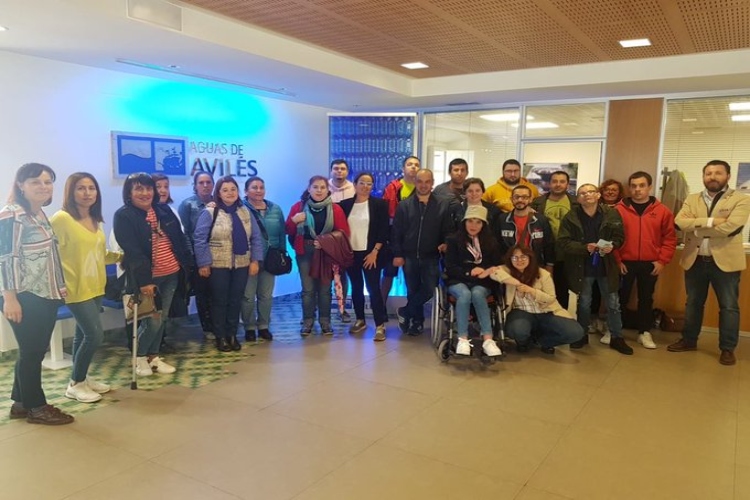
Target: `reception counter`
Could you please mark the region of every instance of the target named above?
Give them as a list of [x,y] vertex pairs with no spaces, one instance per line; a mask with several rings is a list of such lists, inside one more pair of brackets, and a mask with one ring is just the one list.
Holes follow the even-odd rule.
[[[661,309],[679,316],[684,316],[686,301],[686,296],[684,280],[684,272],[679,263],[682,251],[678,249],[672,262],[664,269],[657,282],[654,297],[654,307]],[[740,295],[739,299],[740,311],[740,330],[750,336],[750,250],[746,246],[745,253],[748,264],[747,269],[742,272],[740,282]],[[703,326],[708,329],[718,329],[718,302],[713,291],[709,286],[709,295],[705,306]]]

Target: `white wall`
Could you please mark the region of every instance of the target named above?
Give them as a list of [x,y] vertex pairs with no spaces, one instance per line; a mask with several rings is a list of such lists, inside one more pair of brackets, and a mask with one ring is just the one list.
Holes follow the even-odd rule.
[[[75,171],[88,171],[96,176],[102,189],[107,233],[111,227],[112,213],[122,205],[121,180],[113,178],[110,139],[110,131],[187,136],[190,140],[243,144],[246,159],[256,159],[258,174],[265,179],[269,199],[280,204],[286,214],[306,186],[306,181],[312,174],[327,174],[328,146],[328,112],[334,110],[265,98],[231,90],[175,82],[24,56],[0,51],[0,151],[0,198],[4,203],[17,168],[28,161],[49,164],[57,173],[54,202],[46,210],[49,215],[60,208],[65,178]],[[299,291],[299,282],[296,272],[277,280],[276,295]],[[177,203],[193,193],[188,179],[173,179],[171,193]],[[195,159],[189,155],[189,166]]]

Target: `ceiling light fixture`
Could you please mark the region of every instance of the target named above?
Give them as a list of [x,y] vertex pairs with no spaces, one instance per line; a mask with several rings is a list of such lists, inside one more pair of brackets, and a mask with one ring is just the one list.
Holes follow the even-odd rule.
[[733,115],[731,118],[732,121],[737,122],[750,122],[750,114],[745,114],[747,115]]
[[407,69],[415,70],[416,69],[423,69],[428,68],[430,67],[426,64],[421,62],[410,62],[412,63],[407,63],[401,64],[401,66]]
[[652,45],[651,41],[647,38],[640,38],[642,39],[620,40],[619,43],[622,47],[627,48],[639,47],[650,46]]
[[4,26],[0,26],[0,32],[7,31],[8,31],[8,28]]
[[204,74],[181,71],[178,65],[163,66],[131,60],[118,58],[116,62],[132,66],[194,78],[243,87],[259,91],[288,96],[295,97],[298,95],[283,87],[279,88],[273,88],[261,86]]
[[683,117],[682,122],[697,122],[697,118],[684,118]]
[[729,103],[729,109],[732,111],[745,111],[750,110],[750,101],[746,102],[737,102]]

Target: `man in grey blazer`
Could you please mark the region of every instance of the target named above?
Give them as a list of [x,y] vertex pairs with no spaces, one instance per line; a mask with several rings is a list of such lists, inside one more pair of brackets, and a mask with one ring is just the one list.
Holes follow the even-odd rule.
[[676,225],[686,233],[685,245],[680,262],[685,272],[685,281],[687,300],[684,326],[681,340],[667,347],[669,351],[676,352],[697,350],[697,341],[701,328],[709,283],[713,288],[719,302],[719,347],[721,351],[719,362],[725,365],[733,365],[737,362],[734,353],[739,338],[739,283],[741,271],[746,268],[746,260],[742,243],[742,231],[750,213],[750,197],[728,188],[731,171],[730,164],[721,160],[712,160],[703,167],[704,192],[689,194],[675,219]]

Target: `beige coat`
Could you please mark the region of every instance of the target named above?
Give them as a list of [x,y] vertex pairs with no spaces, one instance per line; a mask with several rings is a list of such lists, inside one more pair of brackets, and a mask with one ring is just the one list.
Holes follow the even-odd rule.
[[[554,284],[550,273],[544,269],[540,268],[539,272],[541,276],[533,283],[535,301],[539,304],[541,311],[545,313],[550,312],[557,316],[572,319],[574,319],[572,315],[560,305],[556,298]],[[513,283],[518,281],[510,275],[510,270],[504,265],[494,268],[496,269],[489,275],[492,279],[501,283],[505,284],[505,302],[507,310],[511,308],[516,294],[516,287]]]
[[729,188],[716,205],[712,213],[712,217],[727,218],[727,222],[708,228],[708,208],[702,197],[702,193],[695,193],[688,196],[675,218],[676,225],[685,232],[685,244],[680,261],[681,266],[686,270],[690,269],[696,260],[700,246],[704,238],[709,238],[709,246],[716,265],[723,271],[727,272],[740,271],[746,269],[746,260],[742,242],[742,227],[747,224],[750,213],[750,197]]

